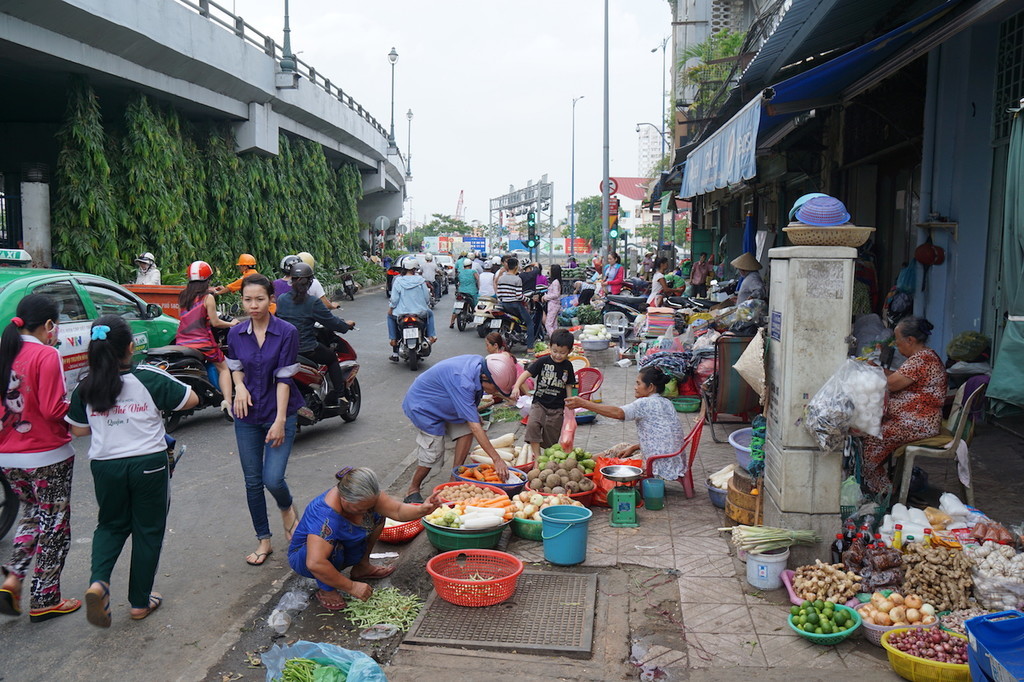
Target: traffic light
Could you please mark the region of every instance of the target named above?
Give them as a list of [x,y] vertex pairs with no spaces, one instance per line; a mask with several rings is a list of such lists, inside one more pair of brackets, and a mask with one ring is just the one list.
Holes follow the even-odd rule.
[[610,222],[609,233],[608,232],[609,239],[613,241],[619,239],[621,230],[617,224],[617,216],[611,216]]
[[531,230],[529,234],[527,239],[526,244],[529,249],[533,249],[537,247],[537,239],[535,233]]
[[537,215],[535,211],[530,211],[527,215],[527,225],[531,230],[536,227],[537,221]]

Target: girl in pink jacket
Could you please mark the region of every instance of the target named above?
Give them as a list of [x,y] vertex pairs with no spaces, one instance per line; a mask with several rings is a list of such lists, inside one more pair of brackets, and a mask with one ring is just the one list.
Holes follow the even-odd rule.
[[79,599],[61,597],[60,577],[70,545],[70,500],[74,452],[65,418],[68,408],[61,356],[55,347],[58,339],[58,306],[48,296],[33,294],[22,299],[0,338],[0,386],[4,392],[0,412],[0,464],[22,505],[23,515],[14,535],[11,561],[2,566],[4,580],[0,589],[0,613],[14,617],[21,613],[21,590],[30,565],[35,558],[30,591],[30,620],[35,623],[77,611],[81,605]]

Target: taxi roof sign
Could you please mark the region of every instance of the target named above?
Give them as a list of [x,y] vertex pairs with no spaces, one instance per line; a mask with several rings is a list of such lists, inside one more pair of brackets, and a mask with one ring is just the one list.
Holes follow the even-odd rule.
[[0,263],[7,263],[20,265],[31,264],[32,260],[31,256],[26,250],[20,249],[0,249]]

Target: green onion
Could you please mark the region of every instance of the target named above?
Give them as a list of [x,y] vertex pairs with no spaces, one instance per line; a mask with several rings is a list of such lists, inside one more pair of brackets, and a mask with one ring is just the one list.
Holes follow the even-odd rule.
[[369,600],[365,602],[353,599],[345,609],[341,611],[355,626],[364,628],[379,624],[391,624],[403,631],[408,630],[416,619],[422,605],[422,600],[414,595],[404,595],[396,588],[390,587],[374,591]]
[[821,539],[813,531],[805,530],[794,531],[770,527],[740,525],[730,528],[719,528],[718,531],[731,531],[733,546],[750,553],[763,553],[769,551],[787,548],[797,544],[813,545]]

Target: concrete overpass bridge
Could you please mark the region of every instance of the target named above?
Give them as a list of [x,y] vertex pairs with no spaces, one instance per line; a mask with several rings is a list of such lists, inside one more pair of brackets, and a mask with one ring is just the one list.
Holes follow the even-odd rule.
[[[137,91],[172,105],[188,120],[225,121],[233,125],[237,151],[277,155],[279,131],[320,143],[329,161],[354,164],[362,174],[364,197],[359,206],[360,219],[370,224],[381,215],[397,225],[405,199],[406,161],[397,146],[389,145],[388,130],[336,82],[299,59],[294,72],[281,72],[282,47],[265,34],[211,0],[0,0],[0,172],[3,176],[0,195],[18,195],[32,168],[55,168],[58,150],[55,135],[65,114],[69,74],[84,74],[103,102],[124,102]],[[0,206],[9,219],[23,207],[27,221],[34,205],[27,195],[17,206]]]

